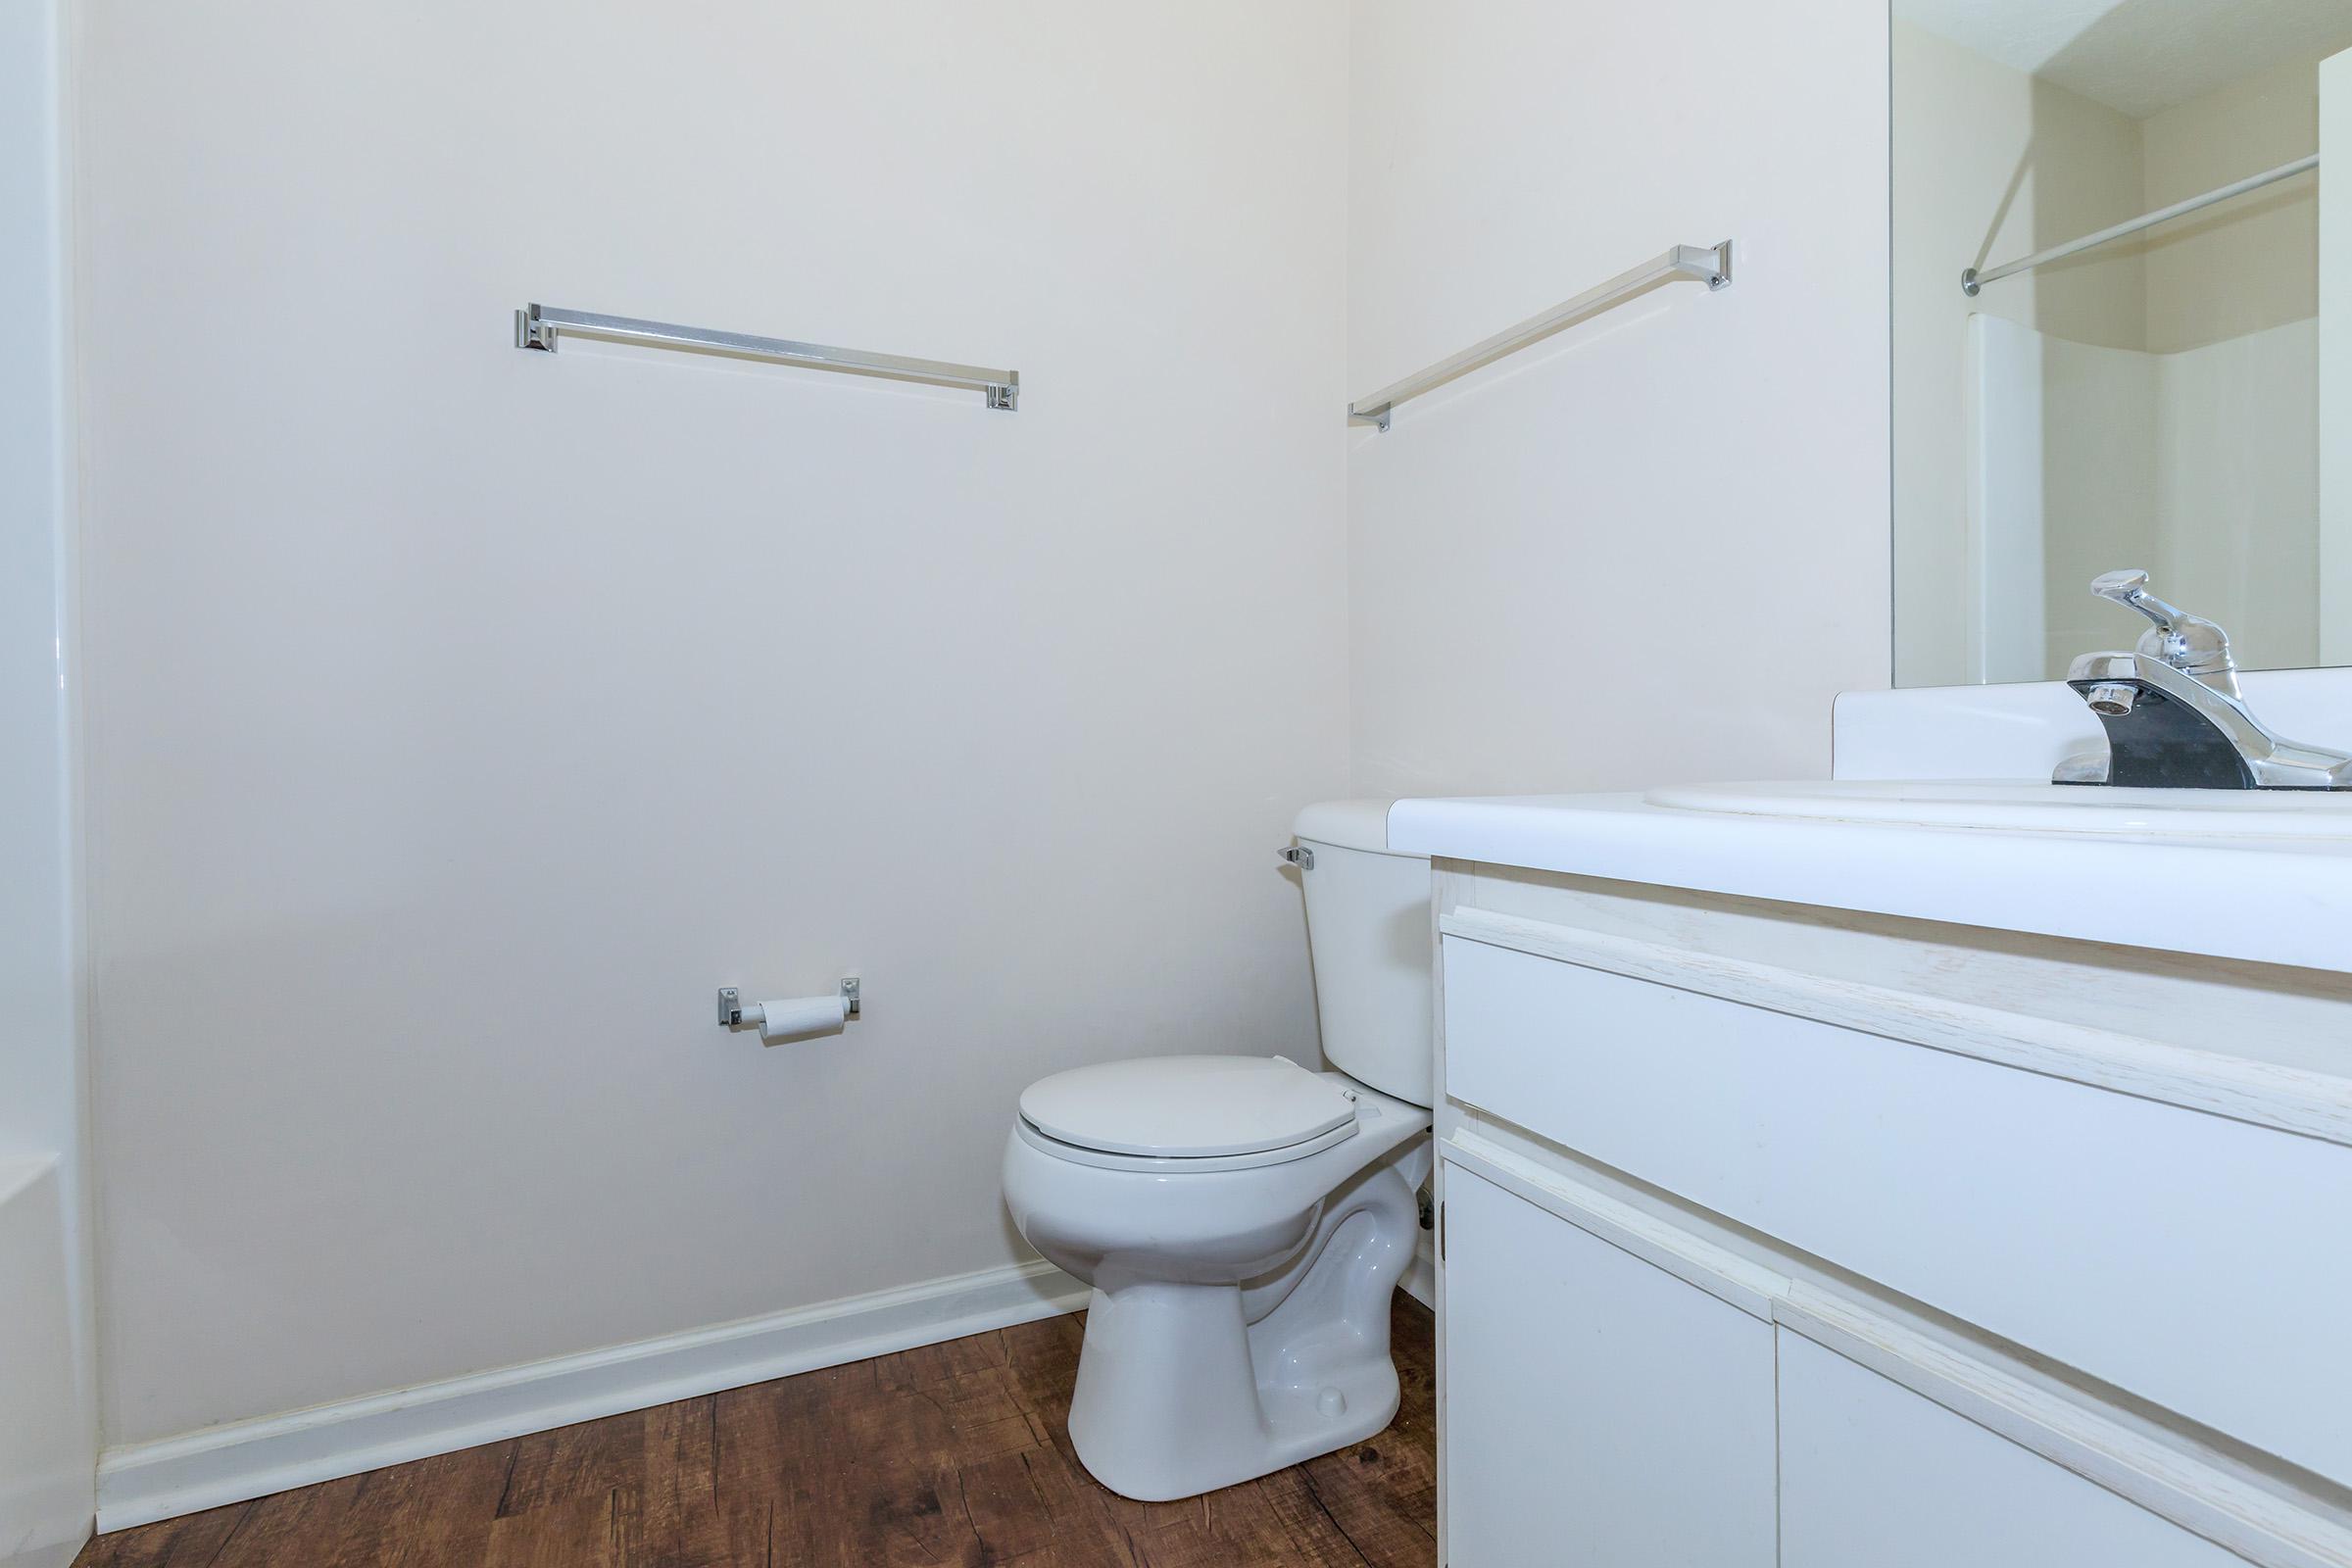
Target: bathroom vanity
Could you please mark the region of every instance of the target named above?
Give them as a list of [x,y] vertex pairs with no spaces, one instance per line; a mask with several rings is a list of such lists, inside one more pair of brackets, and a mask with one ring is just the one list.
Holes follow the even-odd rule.
[[[1920,786],[1853,777],[1837,784],[1549,799],[1398,803],[1391,842],[1434,857],[1441,1246],[1441,1560],[1459,1568],[1543,1562],[1825,1568],[2352,1563],[2352,801],[2314,797],[2211,807],[2215,797],[2013,785]],[[2063,697],[2013,687],[1967,703],[2041,703],[2058,727],[2082,722]],[[1841,721],[1841,760],[1870,751]]]

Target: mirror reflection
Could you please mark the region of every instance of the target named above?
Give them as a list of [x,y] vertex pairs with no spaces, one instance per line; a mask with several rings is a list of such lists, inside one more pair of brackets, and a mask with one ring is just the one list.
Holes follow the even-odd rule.
[[2243,668],[2352,662],[2352,458],[2337,455],[2352,416],[2352,175],[2330,191],[2321,172],[2329,154],[2352,166],[2352,3],[2333,0],[1893,0],[1893,144],[1896,677],[1904,686],[2062,678],[2075,656],[2132,635],[2131,615],[2088,591],[2094,576],[2143,567],[2162,596],[2228,627]]

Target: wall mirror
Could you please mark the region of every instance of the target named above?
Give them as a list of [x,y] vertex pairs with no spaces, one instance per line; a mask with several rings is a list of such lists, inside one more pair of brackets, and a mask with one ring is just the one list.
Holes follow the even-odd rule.
[[1895,673],[1902,686],[2058,679],[2077,653],[2131,645],[2138,618],[2087,592],[2092,576],[2115,567],[2145,567],[2158,594],[2225,625],[2246,669],[2352,662],[2352,6],[2347,0],[1891,0]]

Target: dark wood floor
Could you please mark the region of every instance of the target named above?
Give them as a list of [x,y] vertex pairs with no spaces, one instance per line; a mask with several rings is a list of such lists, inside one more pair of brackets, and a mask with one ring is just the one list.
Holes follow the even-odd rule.
[[101,1538],[84,1549],[75,1568],[835,1568],[909,1565],[1017,1565],[1022,1568],[1207,1568],[1434,1564],[1434,1342],[1430,1314],[1399,1294],[1394,1322],[1403,1403],[1395,1425],[1375,1439],[1255,1482],[1184,1502],[1140,1505],[1095,1484],[1070,1454],[1065,1424],[1083,1320],[1062,1317],[379,1470]]

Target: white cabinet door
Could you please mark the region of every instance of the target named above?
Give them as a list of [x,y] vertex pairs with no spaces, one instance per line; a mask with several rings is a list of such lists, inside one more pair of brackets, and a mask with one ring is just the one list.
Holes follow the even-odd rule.
[[1775,1357],[1772,1325],[1457,1166],[1446,1171],[1444,1431],[1448,1568],[1770,1568],[1775,1559]]
[[1860,1365],[1792,1332],[1781,1330],[1781,1524],[1783,1568],[2074,1568],[2105,1563],[2141,1568],[2243,1568],[2243,1559]]

